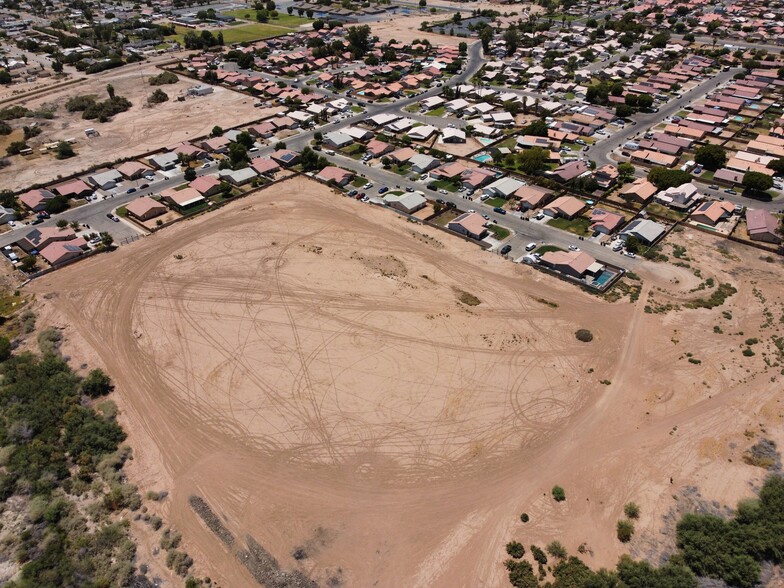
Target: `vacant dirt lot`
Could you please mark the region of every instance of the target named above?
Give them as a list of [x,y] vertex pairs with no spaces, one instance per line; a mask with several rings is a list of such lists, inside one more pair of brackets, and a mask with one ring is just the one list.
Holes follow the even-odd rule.
[[[119,385],[118,399],[136,456],[130,470],[144,489],[171,491],[166,514],[185,537],[185,548],[196,558],[198,570],[227,586],[254,586],[248,571],[189,507],[189,495],[201,496],[235,538],[251,535],[287,569],[300,569],[323,585],[440,587],[505,585],[502,548],[509,539],[542,544],[558,538],[572,552],[585,541],[593,552],[591,565],[612,565],[622,551],[657,556],[672,539],[661,534],[662,517],[674,504],[672,496],[688,484],[698,486],[706,498],[732,504],[765,472],[742,463],[741,452],[765,431],[781,444],[781,383],[771,336],[782,331],[781,262],[768,263],[746,248],[718,249],[712,238],[687,232],[673,238],[687,244],[688,268],[660,264],[639,272],[644,284],[638,303],[609,303],[531,269],[512,264],[442,232],[412,224],[388,212],[343,198],[308,180],[292,179],[212,214],[180,224],[119,250],[54,273],[30,285],[54,320],[67,325],[64,352],[105,365]],[[719,308],[646,313],[644,307],[710,294],[715,285],[690,292],[710,276],[734,283],[739,291]],[[643,506],[636,537],[628,549],[615,540],[615,524],[629,499]],[[567,502],[554,503],[548,493],[555,483],[566,488]],[[740,354],[747,337],[758,337],[753,358]],[[592,330],[592,343],[575,341],[578,327]],[[520,524],[520,512],[528,512],[532,522]]]
[[[197,82],[182,77],[177,84],[159,86],[169,97],[169,101],[152,107],[146,106],[147,97],[156,88],[149,85],[146,80],[162,71],[149,64],[133,64],[93,76],[78,84],[21,102],[28,108],[35,110],[45,105],[57,106],[55,118],[49,121],[39,120],[45,131],[29,143],[36,153],[28,158],[17,156],[10,158],[12,165],[0,171],[0,181],[6,187],[14,190],[74,173],[93,165],[150,151],[207,134],[216,125],[226,128],[261,118],[275,110],[254,108],[252,98],[217,86],[211,95],[178,102],[176,98]],[[93,94],[102,100],[107,98],[106,84],[112,84],[117,95],[127,97],[134,106],[127,112],[116,115],[110,122],[102,123],[81,119],[81,112],[68,113],[64,105],[68,98],[76,95]],[[42,144],[75,137],[77,142],[74,146],[77,156],[66,160],[56,160],[53,155],[38,155],[38,149]],[[84,130],[91,127],[99,131],[100,137],[86,138]],[[29,124],[29,120],[23,119],[14,124]]]

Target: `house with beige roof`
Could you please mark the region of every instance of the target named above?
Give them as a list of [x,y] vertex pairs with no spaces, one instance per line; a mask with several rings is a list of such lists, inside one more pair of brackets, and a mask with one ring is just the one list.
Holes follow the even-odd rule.
[[153,199],[147,196],[143,196],[132,201],[125,206],[128,215],[141,221],[146,221],[166,213],[168,209],[164,204]]
[[448,223],[446,227],[455,232],[473,239],[480,240],[484,238],[487,234],[487,230],[485,226],[485,219],[478,213],[474,212],[472,213],[463,213]]
[[551,190],[538,186],[531,185],[527,185],[518,189],[513,195],[520,199],[520,205],[522,210],[529,210],[540,207],[548,203],[552,198],[554,194]]
[[40,250],[40,254],[52,267],[56,267],[83,255],[87,247],[87,242],[81,237],[77,237],[67,241],[55,241]]
[[340,186],[344,186],[350,182],[354,175],[352,172],[333,166],[325,166],[315,177],[318,179],[325,182],[333,182]]
[[541,265],[565,275],[577,279],[581,279],[588,275],[593,276],[597,275],[603,271],[604,266],[591,256],[584,252],[578,251],[550,251],[543,253],[540,259]]
[[778,231],[781,226],[779,221],[773,214],[766,210],[762,209],[747,209],[745,215],[748,235],[751,240],[779,244],[782,242],[782,236]]
[[726,201],[706,201],[697,208],[690,217],[692,221],[712,226],[716,226],[720,222],[728,219],[732,214],[734,210],[734,205]]
[[50,190],[42,189],[33,189],[19,196],[19,201],[21,202],[27,207],[34,212],[39,212],[44,210],[48,201],[56,197]]
[[624,199],[637,202],[641,204],[647,204],[657,191],[656,186],[645,178],[639,178],[627,185],[620,190],[620,194]]
[[586,207],[586,203],[580,199],[570,196],[562,196],[545,206],[543,210],[544,214],[556,218],[560,217],[567,219],[571,219],[580,214]]
[[198,207],[206,202],[206,198],[193,188],[188,187],[179,190],[175,189],[169,189],[161,192],[161,196],[167,200],[174,209],[181,213],[185,213]]

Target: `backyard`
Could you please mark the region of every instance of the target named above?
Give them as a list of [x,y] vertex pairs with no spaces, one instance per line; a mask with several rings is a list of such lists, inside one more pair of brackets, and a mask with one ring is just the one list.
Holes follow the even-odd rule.
[[494,224],[490,224],[487,228],[492,233],[494,238],[500,241],[506,239],[510,234],[510,230],[507,229]]

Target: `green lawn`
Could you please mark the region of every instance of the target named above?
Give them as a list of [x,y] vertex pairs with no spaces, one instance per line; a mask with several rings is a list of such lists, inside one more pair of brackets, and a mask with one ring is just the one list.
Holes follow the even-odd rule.
[[390,170],[399,175],[403,175],[403,176],[407,175],[410,170],[411,166],[409,165],[406,164],[402,165],[393,165]]
[[445,180],[437,180],[429,183],[434,184],[437,189],[442,189],[446,190],[450,192],[458,192],[459,185],[450,182]]
[[127,208],[124,206],[117,208],[116,212],[117,216],[122,217],[128,216],[127,215]]
[[427,112],[428,117],[429,116],[443,116],[445,112],[445,107],[442,106]]
[[[222,32],[225,44],[230,44],[255,41],[261,39],[288,34],[292,29],[281,26],[269,24],[256,23],[233,27],[228,27],[220,29],[210,29],[215,36],[218,32]],[[196,29],[189,29],[185,27],[177,26],[175,28],[176,34],[166,37],[166,40],[177,41],[183,43],[184,35],[190,31],[200,34],[202,30]]]
[[510,235],[510,231],[507,229],[494,224],[489,224],[488,229],[493,235],[497,240],[504,240]]
[[356,177],[350,184],[356,188],[360,188],[365,185],[367,182],[366,178]]
[[494,197],[489,199],[485,201],[485,204],[494,208],[498,207],[502,207],[506,204],[506,200],[502,198],[498,197]]
[[[279,13],[278,18],[270,20],[267,24],[271,24],[292,29],[295,29],[304,24],[313,23],[312,19],[301,17],[294,15],[289,15],[285,13]],[[244,19],[256,22],[256,10],[247,8],[223,12],[220,14],[228,16],[232,16],[238,19]]]
[[587,236],[591,234],[590,225],[590,220],[584,217],[577,217],[571,220],[563,218],[554,218],[548,221],[546,224],[577,235]]

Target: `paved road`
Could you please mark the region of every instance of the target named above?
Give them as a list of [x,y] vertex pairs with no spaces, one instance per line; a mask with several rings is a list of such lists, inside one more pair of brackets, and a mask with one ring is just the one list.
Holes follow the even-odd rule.
[[676,114],[690,103],[703,97],[718,86],[723,84],[732,78],[741,69],[734,69],[726,72],[721,72],[717,75],[702,82],[691,89],[683,93],[681,97],[669,101],[659,108],[659,112],[651,113],[640,113],[634,115],[633,119],[637,125],[628,124],[606,139],[599,141],[589,148],[587,155],[599,165],[616,162],[609,157],[611,153],[627,142],[638,133],[643,133],[663,120]]
[[336,164],[362,175],[373,183],[373,187],[365,191],[370,197],[380,197],[378,189],[384,185],[392,189],[399,185],[403,189],[410,187],[422,192],[429,198],[439,198],[455,204],[459,209],[465,211],[472,209],[488,216],[502,226],[512,229],[519,237],[512,242],[514,248],[508,257],[515,259],[523,255],[525,243],[534,242],[543,242],[555,245],[565,249],[570,245],[574,245],[598,259],[628,269],[636,268],[645,261],[638,258],[629,258],[591,241],[580,241],[576,236],[545,224],[523,220],[518,213],[501,214],[494,212],[493,208],[480,201],[481,190],[472,195],[473,200],[466,199],[461,193],[437,193],[426,188],[427,181],[412,181],[403,176],[385,170],[377,164],[373,166],[367,166],[358,161],[342,155],[328,157]]

